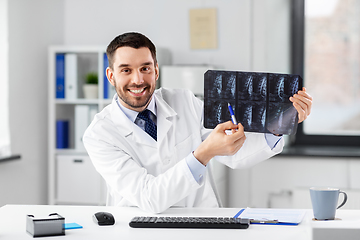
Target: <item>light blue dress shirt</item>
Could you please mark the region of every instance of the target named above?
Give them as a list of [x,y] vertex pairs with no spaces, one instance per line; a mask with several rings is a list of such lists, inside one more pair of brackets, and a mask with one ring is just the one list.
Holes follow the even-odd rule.
[[[190,153],[185,159],[188,166],[195,180],[199,183],[200,183],[206,170],[206,166],[205,166],[201,163],[194,157],[193,153]],[[119,101],[118,97],[116,97],[116,101],[119,107],[124,113],[127,117],[137,125],[145,131],[145,127],[143,123],[137,119],[138,112],[129,109],[123,106]],[[265,136],[267,143],[272,150],[280,140],[282,137],[267,133]],[[149,110],[153,113],[153,117],[152,115],[150,116],[155,124],[157,124],[156,119],[156,106],[154,98],[152,98],[147,108]]]

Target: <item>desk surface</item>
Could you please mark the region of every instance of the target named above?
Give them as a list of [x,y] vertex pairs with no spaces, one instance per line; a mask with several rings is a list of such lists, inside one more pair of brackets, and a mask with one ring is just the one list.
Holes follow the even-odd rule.
[[[128,224],[132,217],[137,216],[150,216],[155,215],[142,211],[137,208],[128,208],[97,206],[81,206],[39,205],[7,205],[0,208],[0,239],[30,239],[33,237],[26,232],[26,215],[30,214],[36,217],[43,217],[55,212],[65,217],[65,223],[78,223],[84,227],[81,229],[66,230],[66,235],[48,238],[52,240],[59,239],[105,239],[103,240],[122,239],[142,240],[151,239],[172,239],[176,240],[193,239],[268,239],[283,239],[302,240],[311,239],[312,227],[332,227],[356,226],[360,229],[360,210],[338,210],[336,217],[343,219],[338,221],[316,222],[311,220],[313,216],[311,210],[307,210],[306,214],[301,224],[297,226],[252,225],[247,230],[237,229],[138,229],[130,228]],[[191,209],[183,208],[171,208],[165,212],[156,216],[220,216],[233,217],[239,209],[231,208],[219,208],[203,209],[195,208]],[[116,222],[114,226],[98,226],[93,220],[91,215],[100,211],[104,211],[112,213],[114,215]]]

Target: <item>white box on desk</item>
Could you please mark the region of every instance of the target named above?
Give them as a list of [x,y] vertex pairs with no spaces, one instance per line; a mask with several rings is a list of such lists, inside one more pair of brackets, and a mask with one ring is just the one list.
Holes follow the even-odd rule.
[[342,239],[347,240],[356,240],[360,239],[360,228],[313,228],[312,233],[312,239],[315,240],[338,240]]
[[356,240],[360,239],[360,220],[359,216],[351,214],[352,210],[337,210],[335,218],[337,220],[317,221],[312,220],[311,224],[312,228],[312,240],[337,240],[341,239],[348,240]]

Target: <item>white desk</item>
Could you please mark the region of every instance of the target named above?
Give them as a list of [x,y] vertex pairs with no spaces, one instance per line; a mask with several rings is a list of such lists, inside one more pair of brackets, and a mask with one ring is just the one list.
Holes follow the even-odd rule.
[[[202,239],[253,239],[302,240],[311,239],[312,231],[312,227],[335,227],[358,226],[360,229],[360,210],[337,210],[337,216],[342,221],[315,222],[311,220],[313,216],[311,210],[308,210],[301,224],[297,226],[251,225],[247,230],[237,229],[138,229],[130,228],[128,224],[132,217],[137,216],[152,216],[152,214],[142,211],[137,208],[127,208],[96,206],[61,206],[57,205],[53,206],[43,205],[7,205],[0,208],[0,239],[30,239],[33,237],[26,232],[26,215],[30,214],[36,217],[41,217],[46,216],[51,213],[58,213],[65,218],[65,223],[69,223],[76,222],[84,227],[81,229],[66,230],[66,235],[47,238],[52,240],[59,239],[84,239],[125,240],[129,239],[133,240],[170,239],[179,240]],[[194,209],[172,208],[161,214],[163,216],[220,216],[233,217],[239,209],[229,208]],[[112,213],[114,215],[116,222],[114,226],[99,226],[93,222],[92,215],[100,211],[104,211]]]

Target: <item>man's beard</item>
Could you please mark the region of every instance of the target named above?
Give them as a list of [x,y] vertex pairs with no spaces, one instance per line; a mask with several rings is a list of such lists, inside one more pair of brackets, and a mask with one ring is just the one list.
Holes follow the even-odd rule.
[[130,87],[142,88],[146,87],[147,88],[143,91],[146,91],[145,95],[135,98],[137,97],[131,97],[125,94],[128,90],[127,91],[128,86],[126,86],[122,89],[118,89],[116,84],[116,80],[114,78],[114,86],[118,96],[122,101],[133,109],[142,108],[148,105],[150,101],[152,96],[155,89],[151,89],[151,86],[147,84],[141,85],[134,85]]

